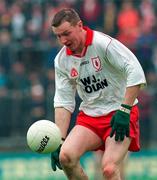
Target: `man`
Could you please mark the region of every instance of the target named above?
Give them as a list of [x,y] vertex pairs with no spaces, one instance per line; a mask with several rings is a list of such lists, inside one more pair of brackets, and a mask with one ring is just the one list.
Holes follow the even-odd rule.
[[[102,161],[102,172],[105,179],[110,180],[120,180],[120,167],[123,160],[128,151],[139,151],[139,116],[137,104],[137,97],[141,86],[146,83],[145,77],[142,69],[138,61],[131,51],[115,39],[97,31],[94,31],[84,26],[79,16],[75,10],[71,9],[62,9],[54,15],[52,22],[52,29],[54,33],[63,47],[57,55],[55,59],[55,74],[56,90],[54,99],[55,115],[55,121],[62,133],[62,138],[65,140],[62,145],[58,148],[56,152],[52,153],[51,160],[53,170],[56,170],[56,166],[63,170],[69,180],[86,180],[88,179],[79,162],[80,157],[86,152],[100,149],[104,150]],[[76,124],[67,136],[67,132],[70,122],[71,116],[75,108],[75,97],[76,89],[82,101],[80,107],[80,111],[77,117]]]

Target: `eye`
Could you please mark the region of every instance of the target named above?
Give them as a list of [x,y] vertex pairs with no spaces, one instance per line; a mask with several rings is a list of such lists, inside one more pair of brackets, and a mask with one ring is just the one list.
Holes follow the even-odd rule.
[[65,32],[64,32],[60,34],[56,34],[57,38],[60,39],[63,37],[66,37],[70,35],[72,33],[69,31]]
[[60,39],[61,37],[61,35],[56,35],[58,36],[56,37]]
[[65,32],[64,34],[63,32],[63,36],[67,36],[71,33],[69,32]]

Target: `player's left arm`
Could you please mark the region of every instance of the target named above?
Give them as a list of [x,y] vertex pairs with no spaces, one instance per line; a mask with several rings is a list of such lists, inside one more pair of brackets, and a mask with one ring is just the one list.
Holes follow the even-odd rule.
[[139,93],[140,89],[140,85],[134,85],[136,86],[127,87],[126,90],[125,94],[124,99],[119,110],[117,110],[115,114],[112,118],[111,123],[112,131],[111,129],[110,137],[114,137],[112,136],[115,135],[115,140],[118,141],[123,141],[125,137],[129,137],[130,131],[130,115],[131,109]]
[[115,40],[113,40],[108,47],[106,55],[109,62],[119,73],[123,74],[125,79],[126,79],[126,88],[124,97],[120,108],[116,112],[111,121],[111,126],[112,128],[110,136],[111,138],[114,134],[115,136],[115,140],[118,141],[123,141],[125,137],[129,137],[130,132],[130,113],[132,108],[139,93],[140,89],[146,82],[145,76],[142,68],[134,54],[126,47],[119,42]]
[[142,85],[134,85],[136,86],[127,87],[126,90],[124,99],[122,103],[123,104],[130,105],[128,106],[133,106],[134,103],[136,98],[137,98],[140,90],[140,86]]

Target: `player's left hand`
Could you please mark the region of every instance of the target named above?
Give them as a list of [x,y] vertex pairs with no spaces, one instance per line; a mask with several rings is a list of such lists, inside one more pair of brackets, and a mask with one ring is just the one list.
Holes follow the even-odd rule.
[[123,105],[122,104],[122,108],[116,111],[116,112],[112,118],[111,121],[111,125],[112,129],[110,134],[110,138],[111,136],[112,138],[115,133],[115,141],[123,141],[125,137],[129,137],[129,132],[130,126],[129,128],[130,118],[130,113],[131,107]]
[[57,167],[62,170],[62,169],[61,165],[59,161],[59,157],[61,146],[61,144],[57,149],[57,150],[51,153],[51,166],[54,172],[55,170],[56,172]]

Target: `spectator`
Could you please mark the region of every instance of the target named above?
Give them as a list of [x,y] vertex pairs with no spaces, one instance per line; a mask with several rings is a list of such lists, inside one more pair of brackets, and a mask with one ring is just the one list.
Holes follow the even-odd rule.
[[40,5],[35,5],[32,7],[32,11],[31,18],[27,23],[27,32],[28,36],[32,38],[34,41],[39,40],[40,40],[40,35],[42,31],[42,25],[43,21],[42,10]]
[[10,11],[9,13],[8,8],[6,2],[3,0],[1,0],[0,3],[0,28],[3,29],[10,30],[11,16]]
[[116,31],[116,20],[117,10],[114,2],[112,1],[106,1],[104,4],[104,32],[107,34],[111,35],[115,35]]
[[19,61],[18,61],[12,64],[12,70],[10,74],[9,75],[8,82],[8,86],[10,101],[10,109],[12,110],[11,115],[12,116],[10,120],[10,126],[12,129],[12,133],[15,135],[23,134],[24,132],[25,126],[25,122],[27,122],[28,116],[28,106],[27,98],[28,100],[29,89],[30,85],[29,84],[28,78],[26,75],[26,71],[25,67],[23,63]]
[[1,65],[0,68],[0,98],[5,96],[6,98],[7,94],[7,83],[8,79],[3,67]]
[[157,46],[155,46],[153,50],[153,62],[155,66],[155,72],[157,75]]
[[139,100],[140,119],[140,126],[141,138],[141,142],[142,148],[149,148],[150,144],[151,127],[151,122],[152,108],[151,110],[153,96],[152,96],[148,90],[142,90],[138,98]]
[[30,118],[32,122],[36,121],[40,119],[44,119],[46,115],[46,110],[45,101],[46,99],[45,95],[45,91],[39,75],[37,72],[31,72],[29,77],[31,86],[30,87],[30,105],[29,103],[30,111]]
[[137,37],[136,48],[136,55],[137,55],[142,66],[149,82],[151,82],[151,76],[152,72],[154,75],[155,71],[155,68],[153,60],[153,51],[156,40],[156,37],[152,29],[151,28],[147,28],[143,25],[145,24],[141,24],[140,32],[141,30],[141,32],[138,38]]
[[0,64],[0,137],[6,137],[10,136],[11,132],[10,120],[11,114],[10,102],[8,97],[7,80],[7,76],[3,67]]
[[102,17],[101,5],[99,1],[97,0],[85,0],[80,9],[81,11],[81,13],[80,13],[82,17],[82,18],[85,22],[85,25],[87,25],[94,29],[97,27],[99,27],[100,29]]
[[155,26],[156,22],[155,12],[153,2],[152,0],[143,0],[142,2],[141,0],[140,10],[142,17],[141,24],[143,29],[146,29],[146,31],[152,31],[154,26]]
[[130,1],[123,1],[121,8],[117,16],[118,33],[117,38],[128,47],[133,48],[136,42],[137,38],[139,35],[139,30],[138,28],[140,23],[140,19],[138,10],[136,10],[134,6],[132,1],[128,0]]
[[5,71],[9,73],[10,71],[11,66],[13,58],[12,55],[11,43],[11,39],[9,31],[5,29],[4,29],[0,31],[0,64],[4,69]]
[[25,24],[26,20],[24,14],[23,15],[22,9],[18,4],[14,4],[11,8],[12,18],[11,24],[12,30],[12,35],[14,40],[20,41],[24,38],[25,32]]

